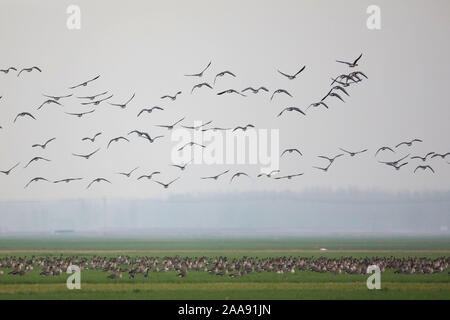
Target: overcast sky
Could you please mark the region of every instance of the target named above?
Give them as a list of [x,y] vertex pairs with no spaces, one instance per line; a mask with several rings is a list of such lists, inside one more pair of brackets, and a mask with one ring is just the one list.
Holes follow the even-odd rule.
[[[381,30],[369,30],[366,26],[368,1],[130,1],[126,2],[98,1],[32,1],[2,0],[0,6],[0,68],[39,66],[43,72],[0,74],[0,160],[0,170],[5,170],[20,161],[20,166],[8,176],[0,175],[0,196],[2,200],[53,199],[103,197],[159,197],[175,193],[190,193],[252,191],[299,191],[315,188],[355,188],[391,191],[406,190],[450,190],[450,166],[442,158],[429,160],[436,173],[413,171],[419,160],[409,160],[409,165],[399,171],[376,162],[380,160],[394,160],[406,154],[422,155],[430,151],[450,152],[450,108],[447,101],[450,70],[449,55],[450,1],[376,1],[381,10]],[[280,160],[281,175],[304,172],[304,176],[290,180],[256,179],[260,165],[192,165],[183,172],[171,166],[171,151],[175,145],[167,131],[154,125],[173,122],[185,116],[184,124],[213,120],[212,126],[231,127],[252,123],[258,129],[279,129],[279,149],[299,148],[304,156],[287,155]],[[303,109],[322,98],[330,89],[330,78],[352,70],[334,60],[353,60],[361,53],[359,68],[370,78],[348,88],[350,97],[343,96],[346,102],[329,100],[330,109],[309,109],[306,118],[291,112],[275,117],[284,107],[295,106]],[[62,112],[80,112],[93,109],[80,105],[80,100],[73,97],[61,101],[65,106],[48,105],[39,110],[35,109],[46,99],[41,94],[62,95],[74,92],[75,96],[96,94],[107,90],[115,95],[110,102],[122,103],[136,92],[136,97],[124,110],[104,104],[95,107],[95,112],[79,120]],[[144,130],[153,135],[165,134],[164,138],[152,144],[133,135],[129,143],[119,142],[106,149],[109,139],[125,134],[134,129]],[[354,158],[348,156],[337,159],[327,174],[311,167],[328,165],[319,155],[332,155],[339,152],[339,147],[351,150],[370,149],[366,153]],[[217,181],[203,181],[198,178],[227,170],[248,172],[253,179],[242,178],[229,184],[230,174]],[[230,87],[241,91],[246,86],[268,87],[271,93],[245,96],[215,94]],[[81,8],[81,30],[69,30],[66,26],[67,8],[72,3]],[[136,181],[136,176],[157,170],[163,172],[157,179],[166,182],[181,176],[167,191],[152,181]],[[39,182],[24,190],[25,183],[38,175],[52,180],[83,176],[83,181],[57,185]],[[410,148],[401,146],[394,155],[387,152],[373,158],[379,146],[392,146],[415,137],[425,141]],[[233,71],[237,76],[218,79],[214,89],[203,88],[190,94],[193,85],[202,81],[213,82],[215,74],[225,70]],[[296,79],[291,81],[277,73],[277,69],[293,74],[305,64],[307,69]],[[164,111],[136,117],[140,109],[157,105],[163,107]],[[99,183],[86,191],[88,182],[97,176],[111,179],[112,185]],[[89,86],[70,91],[69,87],[96,76],[102,76]],[[200,72],[210,60],[212,64],[202,79],[185,77],[184,74]],[[58,138],[44,151],[30,146],[53,137]],[[270,95],[277,88],[287,89],[294,97],[279,96],[270,101]],[[73,157],[72,153],[86,154],[98,148],[102,149],[89,160]],[[32,112],[37,121],[25,118],[12,122],[18,112]],[[174,102],[159,99],[163,94],[173,94],[179,90],[183,92]],[[33,156],[42,156],[53,161],[35,163],[23,168]],[[139,167],[130,180],[115,173]],[[80,140],[99,131],[104,132],[95,143]]]

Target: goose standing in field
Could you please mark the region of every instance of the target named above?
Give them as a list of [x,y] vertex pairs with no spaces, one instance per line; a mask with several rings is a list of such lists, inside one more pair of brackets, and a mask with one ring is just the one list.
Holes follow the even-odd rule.
[[31,183],[39,181],[45,181],[49,182],[49,180],[45,178],[41,177],[36,177],[32,179],[25,185],[24,189],[25,188],[27,188]]
[[251,91],[253,94],[257,94],[258,93],[262,90],[262,91],[269,92],[269,91],[266,87],[262,86],[256,89],[252,87],[248,87],[242,90],[241,92],[243,93],[247,91]]
[[284,76],[290,80],[292,80],[296,78],[301,72],[305,70],[306,66],[303,66],[298,72],[293,75],[289,75],[280,71],[281,70],[277,70],[280,74]]
[[162,173],[158,171],[154,171],[147,175],[142,175],[137,178],[137,180],[139,180],[145,178],[149,180],[151,180],[153,176],[153,175],[160,174]]
[[288,148],[290,149],[285,149],[282,153],[280,157],[282,157],[285,153],[289,153],[290,154],[294,152],[297,152],[300,156],[304,156],[303,155],[298,149],[294,148]]
[[111,144],[111,143],[115,142],[115,143],[121,140],[125,140],[124,141],[130,142],[129,139],[125,138],[127,137],[120,136],[115,138],[114,138],[110,140],[107,146],[107,150]]
[[246,176],[249,178],[251,177],[246,173],[244,172],[238,172],[236,173],[231,177],[230,182],[231,183],[235,177]]
[[91,187],[92,184],[102,182],[102,181],[110,184],[112,183],[108,180],[104,178],[97,178],[93,180],[88,184],[89,185],[85,188],[88,189],[90,187]]
[[90,153],[85,155],[72,153],[73,156],[82,157],[80,158],[85,158],[87,160],[93,155],[99,151],[101,149],[99,148],[94,151]]
[[101,76],[99,75],[97,75],[97,76],[91,79],[74,86],[68,88],[71,89],[76,89],[76,88],[84,86],[84,87],[88,85],[87,84],[96,80]]
[[162,96],[161,99],[166,99],[168,98],[172,100],[172,101],[176,100],[177,96],[183,93],[181,92],[183,91],[178,91],[174,96],[166,95]]
[[37,119],[31,114],[27,112],[22,112],[18,114],[17,114],[13,122],[14,123],[16,122],[18,118],[24,117],[26,116],[31,118],[35,120]]
[[13,169],[14,170],[18,165],[19,167],[20,163],[19,161],[17,164],[12,167],[8,170],[2,171],[4,170],[0,170],[0,173],[2,173],[6,175],[9,175]]
[[173,183],[179,179],[181,178],[179,177],[177,177],[177,178],[167,183],[163,183],[159,181],[153,180],[151,181],[155,181],[154,182],[159,184],[165,188],[166,189]]
[[66,179],[62,179],[53,181],[53,183],[57,184],[58,183],[63,183],[61,182],[68,183],[74,181],[82,180],[84,178],[64,178]]
[[147,113],[151,113],[155,110],[162,110],[160,111],[164,110],[163,108],[156,106],[155,106],[151,108],[145,108],[140,111],[137,116],[138,118],[142,113],[146,112]]
[[41,160],[44,161],[50,162],[51,160],[41,157],[37,157],[39,156],[32,158],[27,164],[24,168],[26,168],[33,162]]
[[216,82],[217,78],[220,78],[226,75],[229,75],[233,77],[236,77],[236,75],[230,71],[226,70],[226,71],[221,72],[217,74],[216,75],[214,79],[214,85]]
[[424,142],[420,139],[414,139],[410,141],[404,141],[396,145],[395,148],[397,148],[402,145],[405,145],[409,147],[415,142]]
[[207,82],[204,82],[197,84],[193,86],[191,90],[191,94],[192,94],[194,90],[198,88],[207,87],[211,89],[213,89],[211,85],[210,86]]
[[274,91],[270,99],[272,101],[274,97],[276,94],[280,94],[282,93],[288,95],[289,97],[293,97],[292,96],[287,90],[283,89],[278,89]]
[[201,72],[193,74],[186,74],[185,76],[193,77],[197,77],[201,78],[206,70],[210,67],[211,63],[211,60],[207,65]]
[[80,140],[84,141],[88,141],[95,142],[95,139],[103,133],[101,132],[99,132],[95,134],[94,135],[92,138],[88,137],[85,137]]
[[358,154],[364,153],[365,152],[369,150],[367,149],[366,149],[359,151],[349,151],[342,148],[338,148],[342,151],[349,154],[352,158],[353,157]]
[[435,173],[434,169],[429,165],[420,165],[416,167],[414,171],[415,174],[417,170],[420,169],[424,170],[428,169],[434,173]]
[[32,147],[42,147],[40,148],[45,149],[49,143],[57,139],[56,138],[56,137],[49,139],[43,144],[33,144]]
[[336,62],[346,64],[351,68],[353,68],[357,66],[358,66],[358,62],[361,58],[362,56],[362,52],[353,62],[349,62],[338,60],[336,60]]
[[290,112],[295,111],[305,116],[306,116],[305,112],[304,112],[300,109],[296,107],[287,107],[285,108],[279,113],[277,117],[280,117],[283,113],[287,111],[288,112]]
[[419,159],[423,161],[424,162],[426,161],[428,157],[434,154],[434,152],[431,152],[427,153],[424,157],[416,156],[412,156],[411,159]]
[[121,279],[122,277],[122,272],[118,273],[114,273],[107,276],[108,279]]
[[382,146],[384,147],[381,147],[376,151],[375,156],[377,156],[380,151],[383,151],[388,150],[392,152],[392,153],[396,153],[395,152],[392,148],[386,146]]
[[271,178],[273,174],[278,173],[281,171],[279,170],[272,170],[271,172],[267,173],[261,173],[256,176],[259,177],[265,176],[269,178]]
[[131,174],[138,169],[140,168],[138,167],[135,168],[131,170],[131,171],[127,173],[128,172],[117,172],[117,174],[119,174],[128,177],[126,178],[130,178]]
[[34,70],[41,72],[43,71],[38,67],[36,66],[32,66],[34,67],[25,68],[21,69],[19,73],[18,72],[17,77],[19,77],[21,73],[25,71],[25,72],[29,73],[33,71]]
[[124,103],[108,103],[108,104],[113,106],[117,106],[123,109],[125,109],[128,104],[134,99],[135,95],[135,93],[133,93],[133,94],[129,100],[128,100]]

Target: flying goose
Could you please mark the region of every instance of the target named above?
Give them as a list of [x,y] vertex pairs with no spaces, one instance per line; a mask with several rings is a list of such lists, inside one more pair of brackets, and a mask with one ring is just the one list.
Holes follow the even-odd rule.
[[349,77],[355,78],[355,77],[359,80],[361,80],[361,78],[357,77],[360,75],[366,78],[367,80],[368,78],[363,72],[359,71],[353,71],[355,72],[351,72],[349,75]]
[[187,74],[184,76],[198,77],[202,77],[204,72],[210,67],[211,63],[211,60],[208,64],[201,72],[193,74]]
[[123,175],[127,177],[128,178],[130,178],[131,174],[138,169],[140,168],[138,167],[137,167],[133,169],[129,172],[128,173],[124,172],[117,172],[117,174]]
[[176,165],[178,164],[171,165],[171,166],[179,168],[182,172],[183,171],[186,169],[187,165],[191,163],[192,161],[192,160],[188,162],[183,165]]
[[289,180],[293,178],[294,177],[301,176],[305,173],[297,173],[299,174],[294,174],[278,177],[273,178],[276,179],[287,179]]
[[152,179],[153,175],[157,174],[161,174],[161,172],[157,171],[155,171],[147,175],[142,175],[137,178],[137,180],[139,180],[143,178]]
[[51,182],[48,179],[40,177],[36,177],[32,179],[25,185],[24,189],[28,187],[31,183],[39,181],[44,181]]
[[411,155],[409,154],[395,161],[387,161],[389,162],[379,161],[379,162],[390,166],[394,166],[394,167],[398,165],[399,163]]
[[376,151],[375,156],[377,156],[377,154],[381,151],[389,150],[390,151],[394,153],[396,152],[391,148],[386,146],[382,146],[384,147],[381,147]]
[[87,137],[82,138],[82,141],[88,141],[95,142],[95,140],[98,136],[102,134],[102,132],[99,132],[93,135],[95,136],[91,137],[93,138]]
[[168,98],[172,100],[172,101],[176,100],[176,99],[179,94],[183,94],[181,93],[183,92],[179,91],[173,96],[167,95],[162,96],[161,99],[165,99]]
[[82,180],[82,178],[65,178],[67,179],[63,179],[54,181],[52,182],[55,183],[55,184],[63,182],[68,183],[72,181],[75,181]]
[[416,167],[414,171],[415,174],[417,170],[420,169],[424,170],[428,169],[434,173],[435,173],[435,172],[431,166],[427,165],[420,165]]
[[91,104],[95,106],[96,106],[105,101],[108,100],[114,96],[112,94],[108,96],[98,100],[86,102],[81,103],[81,105],[91,105]]
[[101,75],[97,75],[97,76],[91,79],[79,84],[72,87],[69,87],[69,89],[73,89],[83,86],[87,86],[87,84],[98,79],[100,76]]
[[41,157],[37,156],[37,157],[32,158],[27,164],[24,168],[26,168],[33,162],[41,160],[45,161],[50,162],[51,160]]
[[177,150],[178,151],[180,151],[184,149],[185,147],[190,146],[198,146],[204,148],[206,148],[206,146],[201,144],[199,144],[195,142],[191,141],[192,142],[189,142],[184,145]]
[[53,138],[52,138],[48,140],[43,144],[33,144],[32,147],[42,147],[40,148],[45,149],[48,143],[50,143],[50,142],[55,140],[56,138],[57,137]]
[[153,143],[157,138],[161,138],[165,136],[162,135],[156,136],[153,138],[152,139],[148,133],[137,130],[134,130],[128,133],[128,135],[129,135],[133,133],[136,133],[139,137],[147,139],[150,143]]
[[450,152],[448,152],[444,154],[440,154],[436,153],[432,156],[430,157],[432,158],[439,157],[443,159],[445,159],[449,154],[450,156]]
[[88,184],[89,185],[85,188],[87,189],[94,183],[98,183],[103,181],[111,184],[112,183],[108,180],[104,178],[97,178],[93,180]]
[[233,77],[236,77],[236,75],[230,71],[226,70],[226,71],[221,72],[217,74],[216,75],[214,79],[214,84],[215,84],[218,77],[222,77],[228,74],[229,75]]
[[211,89],[213,89],[207,82],[204,82],[197,84],[193,86],[191,90],[191,95],[196,88],[201,88],[205,86]]
[[252,87],[248,87],[244,89],[241,91],[242,93],[250,90],[251,92],[255,94],[259,93],[260,90],[262,90],[266,92],[270,92],[269,91],[266,87],[262,86],[256,89]]
[[235,177],[240,177],[241,175],[246,176],[250,178],[250,177],[247,173],[243,172],[238,172],[236,173],[231,177],[230,182],[231,183]]
[[43,96],[51,99],[55,101],[59,101],[60,99],[67,98],[73,96],[73,94],[66,95],[60,96],[54,96],[43,94]]
[[397,148],[402,145],[405,145],[410,146],[415,142],[424,142],[420,139],[414,139],[410,141],[405,141],[398,144],[398,146],[397,144],[395,148]]
[[164,110],[163,108],[156,106],[155,106],[151,108],[145,108],[140,111],[137,116],[138,118],[142,113],[146,112],[147,113],[152,113],[154,109],[155,110]]
[[214,176],[202,177],[199,179],[211,179],[216,180],[221,176],[229,172],[229,170],[227,170]]
[[203,132],[210,131],[216,132],[217,131],[225,131],[233,129],[231,128],[226,128],[216,127],[212,127],[214,128],[210,128],[202,129]]
[[125,141],[129,142],[129,139],[126,138],[122,136],[121,136],[114,138],[110,140],[107,146],[108,149],[110,145],[110,144],[114,142],[117,142],[121,140],[125,140]]
[[108,91],[106,91],[104,92],[90,96],[86,96],[78,97],[76,98],[83,99],[94,100],[96,98],[100,96],[104,95],[108,93]]
[[95,112],[95,109],[89,111],[78,113],[73,113],[65,112],[66,114],[78,117],[78,118],[82,118],[82,116]]
[[182,127],[188,129],[199,130],[205,126],[213,122],[211,121],[213,120],[211,120],[207,122],[197,126],[186,126],[182,125]]
[[171,130],[179,123],[185,119],[185,117],[182,118],[171,125],[157,125],[155,126],[166,128],[169,130]]
[[393,164],[392,167],[393,167],[397,170],[400,170],[403,166],[408,164],[408,162],[404,162],[406,163],[398,164]]
[[298,74],[299,75],[304,69],[305,71],[306,66],[303,66],[298,72],[293,75],[289,75],[280,71],[281,70],[277,70],[280,74],[284,76],[290,80],[292,80],[296,78]]
[[21,70],[20,71],[17,75],[18,78],[23,71],[30,73],[28,72],[30,72],[34,70],[36,70],[40,72],[42,72],[42,70],[38,67],[34,66],[29,68],[24,68]]
[[279,170],[272,170],[271,172],[267,173],[261,173],[256,176],[259,177],[265,176],[269,178],[271,178],[273,174],[278,173],[281,171]]
[[31,114],[27,112],[22,112],[18,114],[17,115],[14,120],[13,122],[15,123],[18,118],[27,116],[35,120],[37,119]]
[[311,107],[320,107],[318,106],[322,105],[326,108],[328,109],[329,108],[327,104],[322,101],[316,103],[312,103],[307,107],[305,111],[306,111]]
[[295,151],[296,152],[300,155],[302,156],[302,154],[298,149],[294,148],[288,148],[290,149],[285,149],[282,153],[280,157],[282,157],[286,152],[290,154]]
[[[73,156],[81,157],[86,159],[88,160],[89,158],[100,150],[100,148],[97,149],[89,154],[85,155],[78,154],[72,153]],[[95,137],[94,138],[95,140]]]
[[45,105],[50,104],[52,104],[50,103],[56,104],[61,106],[61,103],[57,102],[59,101],[49,99],[45,101],[36,109],[39,110]]
[[247,96],[233,89],[228,89],[223,91],[222,91],[216,94],[218,95],[229,94],[234,93],[240,95],[244,97],[245,97]]
[[337,85],[333,87],[332,87],[328,93],[320,100],[323,101],[334,91],[332,90],[339,90],[341,91],[348,96],[349,96],[348,92],[341,86]]
[[287,107],[285,108],[279,113],[277,117],[281,116],[284,112],[289,111],[287,112],[295,111],[304,115],[305,116],[306,116],[305,112],[304,112],[300,109],[296,107]]
[[434,152],[430,152],[428,153],[423,157],[417,156],[410,157],[412,158],[410,159],[419,159],[423,161],[424,162],[426,161],[428,157],[434,154]]
[[342,97],[338,94],[334,92],[329,92],[325,98],[328,97],[335,97],[339,99],[340,100],[345,103],[345,102]]
[[254,125],[250,124],[248,124],[244,126],[238,126],[233,129],[232,132],[236,131],[240,129],[243,131],[245,131],[249,128],[255,128]]
[[129,100],[124,103],[120,104],[121,103],[108,103],[109,105],[116,106],[121,107],[119,108],[125,109],[128,104],[129,103],[134,99],[135,95],[135,93],[133,93],[133,94]]
[[349,62],[338,60],[336,60],[336,62],[346,64],[351,68],[358,66],[358,64],[357,64],[361,57],[362,57],[362,53],[361,53],[358,58],[356,58],[353,62]]
[[18,70],[14,67],[10,67],[6,69],[0,69],[0,72],[4,72],[2,73],[7,74],[12,70],[16,71]]
[[4,171],[0,170],[0,173],[2,173],[6,175],[9,175],[12,170],[16,168],[16,167],[20,165],[20,162],[18,163],[12,167],[8,170]]
[[166,189],[174,182],[178,180],[179,179],[181,178],[179,177],[177,177],[177,178],[171,181],[166,184],[159,181],[153,180],[152,181],[161,185]]
[[352,157],[353,157],[358,154],[366,152],[369,149],[365,149],[360,151],[348,151],[342,148],[338,148],[342,151],[347,153]]
[[272,102],[272,100],[276,93],[277,94],[283,93],[291,97],[293,96],[290,93],[284,89],[278,89],[274,91],[270,99]]
[[329,158],[331,157],[323,156],[319,156],[317,157],[322,158],[328,160],[331,165],[335,160],[336,159],[339,157],[343,156],[345,154],[337,154],[336,156]]
[[341,86],[343,87],[347,87],[352,83],[344,82],[340,81],[340,78],[338,77],[334,78],[331,78],[332,82],[330,85],[331,86],[335,83],[336,83]]
[[327,167],[324,168],[315,166],[312,167],[320,170],[321,170],[325,172],[327,172],[332,163],[333,162],[330,162]]

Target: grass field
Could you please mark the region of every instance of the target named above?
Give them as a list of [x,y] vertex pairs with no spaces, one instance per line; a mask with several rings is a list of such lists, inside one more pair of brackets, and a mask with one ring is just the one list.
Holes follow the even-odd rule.
[[[293,274],[279,274],[266,272],[249,274],[239,278],[222,277],[202,272],[190,271],[186,278],[176,278],[175,272],[159,273],[151,273],[149,280],[138,274],[135,279],[129,279],[126,273],[123,279],[111,280],[106,278],[108,272],[88,270],[83,271],[81,277],[82,290],[67,290],[65,283],[68,275],[45,277],[39,275],[40,270],[32,270],[23,277],[6,275],[9,270],[1,269],[6,273],[0,277],[0,299],[450,299],[450,277],[447,271],[437,274],[394,274],[394,270],[388,269],[381,277],[381,290],[368,290],[366,286],[367,275],[357,275],[322,273],[299,271]],[[347,256],[359,257],[388,256],[407,257],[411,256],[432,258],[450,255],[450,238],[402,238],[382,239],[378,238],[348,239],[327,238],[317,239],[312,238],[272,239],[237,239],[233,240],[211,239],[166,240],[138,239],[103,239],[60,237],[35,239],[29,238],[0,238],[0,256],[25,256],[66,255],[91,256],[95,254],[109,257],[121,255],[140,256],[218,256],[236,257],[247,256],[259,257],[278,256],[334,257]],[[323,246],[330,251],[319,251]]]

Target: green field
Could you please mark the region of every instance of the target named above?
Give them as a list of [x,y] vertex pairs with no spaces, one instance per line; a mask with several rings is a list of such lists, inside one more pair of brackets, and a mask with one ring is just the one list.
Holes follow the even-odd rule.
[[[128,279],[128,274],[124,273],[122,279],[112,280],[105,278],[109,273],[101,271],[87,270],[83,271],[81,277],[82,290],[67,290],[65,283],[68,275],[43,277],[39,275],[40,270],[32,270],[23,277],[7,275],[10,270],[0,267],[6,273],[0,276],[0,299],[450,299],[450,277],[447,270],[437,274],[394,274],[394,270],[388,269],[381,277],[381,290],[367,290],[366,284],[367,275],[319,273],[308,271],[298,271],[293,274],[279,274],[272,272],[251,273],[238,278],[222,277],[202,272],[190,271],[186,278],[177,278],[175,272],[151,273],[150,278],[146,279],[140,274],[134,279]],[[139,256],[194,256],[261,257],[277,256],[334,257],[346,256],[361,257],[387,256],[406,257],[427,257],[450,256],[450,238],[392,238],[388,239],[374,238],[351,239],[332,238],[244,239],[227,240],[223,239],[111,239],[59,237],[54,238],[0,238],[0,256],[25,256],[68,255],[87,256],[98,255],[110,257],[122,255]],[[330,251],[319,251],[323,246]]]

